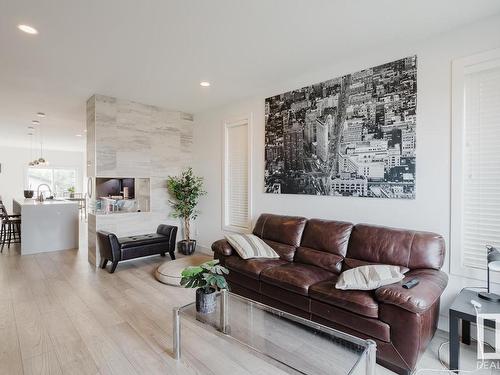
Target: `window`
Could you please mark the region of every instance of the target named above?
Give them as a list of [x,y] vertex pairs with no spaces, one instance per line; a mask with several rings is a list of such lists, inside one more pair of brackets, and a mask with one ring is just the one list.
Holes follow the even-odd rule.
[[245,232],[251,230],[251,151],[252,147],[251,142],[251,116],[248,117],[224,123],[224,148],[223,189],[223,206],[222,210],[223,214],[223,229],[233,231]]
[[[36,191],[40,184],[47,184],[56,195],[57,196],[62,196],[67,192],[70,187],[75,187],[77,182],[77,173],[75,169],[51,168],[40,168],[28,168],[27,175],[27,186]],[[42,190],[46,195],[49,191],[46,187],[41,187],[41,192]]]
[[486,254],[485,244],[500,247],[500,71],[500,49],[454,61],[453,68],[452,167],[452,210],[451,247],[452,251],[451,266],[452,272],[460,275],[477,278],[485,278]]

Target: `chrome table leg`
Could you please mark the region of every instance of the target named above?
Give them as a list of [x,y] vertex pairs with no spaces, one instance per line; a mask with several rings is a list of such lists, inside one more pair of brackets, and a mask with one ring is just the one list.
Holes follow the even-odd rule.
[[174,359],[178,360],[179,358],[180,360],[181,352],[181,333],[180,320],[179,309],[174,307],[173,312],[173,351]]

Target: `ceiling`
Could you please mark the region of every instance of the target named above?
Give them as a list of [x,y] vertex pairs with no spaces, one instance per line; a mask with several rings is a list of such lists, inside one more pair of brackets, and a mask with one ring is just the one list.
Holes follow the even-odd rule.
[[[43,121],[45,145],[50,149],[84,150],[84,137],[77,138],[85,129],[85,100],[94,93],[105,94],[192,113],[250,96],[265,87],[328,65],[372,47],[374,42],[382,44],[415,41],[500,12],[500,0],[425,0],[411,1],[389,0],[129,0],[0,0],[0,145],[30,146],[26,128],[39,110],[48,114]],[[29,24],[38,29],[39,35],[29,35],[18,31],[17,24]],[[203,80],[211,81],[212,87],[204,88],[198,84]]]

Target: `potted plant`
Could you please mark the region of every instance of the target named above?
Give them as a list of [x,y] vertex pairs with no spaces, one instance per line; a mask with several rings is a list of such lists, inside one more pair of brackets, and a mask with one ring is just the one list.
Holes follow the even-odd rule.
[[191,167],[182,172],[180,176],[169,176],[167,182],[167,188],[173,199],[169,201],[173,209],[172,216],[176,218],[181,218],[184,222],[184,240],[178,241],[178,251],[186,255],[190,255],[195,251],[196,245],[196,241],[191,239],[190,224],[191,220],[195,220],[199,213],[196,209],[199,198],[207,193],[203,189],[203,178],[195,176]]
[[186,288],[198,288],[196,291],[196,309],[198,313],[206,314],[214,312],[216,307],[216,290],[224,289],[228,289],[228,285],[224,275],[229,273],[228,269],[218,264],[220,260],[213,260],[201,264],[198,266],[190,266],[184,269],[181,273],[181,278],[180,285]]
[[68,192],[70,193],[70,198],[74,198],[75,191],[75,187],[73,186],[72,186],[68,188]]

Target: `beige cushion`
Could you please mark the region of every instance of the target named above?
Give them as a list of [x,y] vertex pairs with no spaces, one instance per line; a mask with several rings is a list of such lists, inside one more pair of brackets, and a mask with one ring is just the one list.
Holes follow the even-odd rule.
[[224,236],[229,243],[236,251],[242,259],[259,258],[279,258],[279,255],[268,245],[264,241],[258,237],[252,234],[232,234]]
[[336,289],[351,290],[373,290],[383,286],[401,281],[404,277],[399,266],[376,264],[378,265],[369,265],[357,267],[343,272],[340,276],[336,284]]
[[155,273],[156,279],[162,283],[175,286],[180,286],[181,274],[182,270],[189,266],[197,266],[213,259],[211,256],[199,255],[191,255],[193,256],[181,257],[177,258],[179,259],[166,261],[158,267]]

